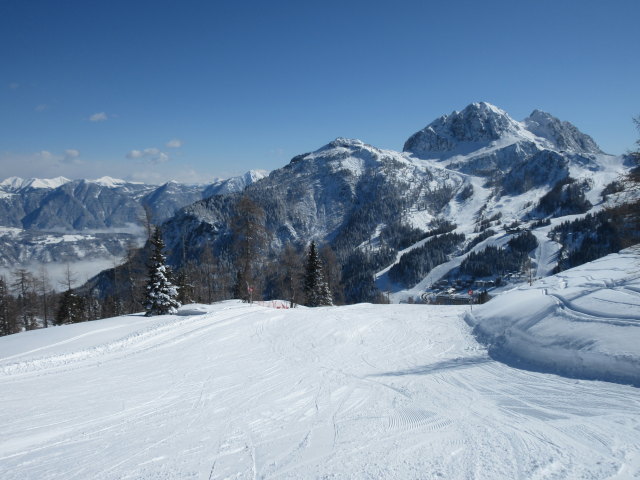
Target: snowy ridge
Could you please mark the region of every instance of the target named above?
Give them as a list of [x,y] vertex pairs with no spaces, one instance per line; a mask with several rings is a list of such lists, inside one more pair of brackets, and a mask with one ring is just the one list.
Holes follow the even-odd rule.
[[43,179],[35,178],[23,179],[19,177],[10,177],[0,182],[0,188],[8,192],[18,192],[22,190],[35,189],[55,189],[71,181],[71,180],[65,177],[59,176],[59,177],[48,179]]
[[467,321],[474,326],[476,334],[490,346],[490,351],[496,358],[521,365],[528,365],[572,376],[630,383],[640,387],[640,272],[640,245],[538,281],[531,286],[522,286],[498,297],[467,315]]
[[210,185],[204,190],[203,195],[204,198],[214,195],[225,194],[229,194],[243,191],[248,186],[268,176],[269,172],[265,170],[251,170],[240,176],[231,177],[227,179],[217,181]]
[[522,122],[526,129],[533,133],[537,136],[549,140],[558,150],[596,154],[602,154],[602,151],[591,137],[581,132],[574,126],[568,122],[562,122],[558,119],[547,113],[539,110],[534,110],[531,115]]
[[141,184],[141,182],[132,182],[114,178],[108,176],[104,176],[94,180],[88,180],[89,182],[106,187],[111,188],[116,188],[128,183],[137,184]]

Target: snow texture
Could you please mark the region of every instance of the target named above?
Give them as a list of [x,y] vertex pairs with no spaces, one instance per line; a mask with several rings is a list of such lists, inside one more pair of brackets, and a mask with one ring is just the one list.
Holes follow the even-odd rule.
[[[497,479],[636,478],[640,473],[640,399],[637,388],[619,384],[569,379],[549,374],[519,370],[493,360],[475,339],[461,317],[464,308],[402,305],[361,305],[280,310],[229,301],[210,306],[190,304],[176,314],[153,318],[136,315],[34,331],[0,338],[0,421],[4,429],[0,444],[0,477],[6,480],[43,479],[106,479],[339,478],[368,479],[398,478]],[[609,300],[626,302],[625,290]]]

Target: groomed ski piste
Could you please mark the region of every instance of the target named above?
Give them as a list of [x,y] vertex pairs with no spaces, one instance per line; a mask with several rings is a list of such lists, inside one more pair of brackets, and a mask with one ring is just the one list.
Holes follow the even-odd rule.
[[182,307],[179,315],[152,317],[133,315],[0,337],[0,425],[0,479],[189,479],[256,478],[577,479],[627,479],[640,477],[640,389],[636,387],[640,378],[640,252],[636,247],[504,294],[479,307],[408,305],[358,305],[339,307],[280,309],[231,301]]

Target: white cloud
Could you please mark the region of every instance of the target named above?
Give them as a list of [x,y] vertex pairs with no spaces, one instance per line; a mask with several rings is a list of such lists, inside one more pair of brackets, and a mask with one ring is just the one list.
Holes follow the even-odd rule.
[[169,148],[180,148],[183,144],[183,142],[179,139],[175,138],[166,143],[166,147]]
[[158,149],[158,148],[153,147],[151,148],[147,148],[143,150],[139,150],[135,149],[130,151],[125,156],[130,159],[146,159],[149,163],[154,164],[166,163],[170,159],[168,154]]
[[0,153],[0,169],[2,175],[11,176],[16,176],[24,178],[52,178],[60,176],[64,176],[70,178],[77,178],[78,175],[83,175],[82,171],[89,171],[91,166],[82,161],[79,157],[80,151],[73,149],[69,149],[62,153],[56,153],[46,150],[28,154],[17,154],[8,152]]
[[181,183],[194,184],[208,184],[213,183],[215,177],[210,174],[204,174],[192,168],[183,166],[178,170],[167,170],[160,167],[153,169],[148,169],[144,171],[133,172],[130,176],[132,180],[152,184],[161,184],[171,180]]
[[64,151],[64,158],[68,160],[71,160],[80,156],[80,151],[75,149],[76,148],[70,148]]
[[162,152],[161,152],[157,158],[152,161],[155,163],[164,163],[168,161],[169,160],[169,156],[166,153]]
[[16,82],[13,82],[8,85],[8,86],[10,89],[15,90],[19,88],[20,86],[20,84]]
[[99,113],[95,113],[89,117],[89,121],[93,122],[97,122],[106,121],[108,118],[106,113],[104,112],[97,112]]
[[46,104],[40,104],[36,106],[35,109],[36,112],[42,112],[48,109],[50,107]]

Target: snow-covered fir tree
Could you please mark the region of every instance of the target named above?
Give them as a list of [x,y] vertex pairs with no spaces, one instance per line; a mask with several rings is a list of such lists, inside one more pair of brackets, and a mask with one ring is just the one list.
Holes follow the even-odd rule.
[[178,289],[170,280],[170,270],[166,263],[166,258],[163,252],[165,246],[160,230],[156,228],[150,240],[151,245],[153,250],[148,265],[149,276],[146,287],[146,293],[145,304],[146,316],[169,314],[175,314],[181,303],[177,300],[178,294]]
[[306,299],[305,305],[310,307],[323,306],[327,306],[334,305],[329,287],[324,278],[322,267],[322,263],[319,257],[315,242],[313,240],[308,251],[304,283],[304,291]]

